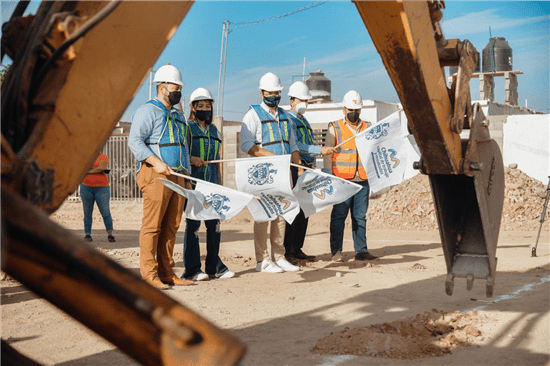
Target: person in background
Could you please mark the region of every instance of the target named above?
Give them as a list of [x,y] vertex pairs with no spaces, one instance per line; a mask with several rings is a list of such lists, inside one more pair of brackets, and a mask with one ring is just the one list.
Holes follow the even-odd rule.
[[[191,176],[200,179],[216,184],[221,184],[222,178],[221,163],[208,163],[208,161],[219,160],[221,155],[222,141],[221,134],[213,123],[213,106],[214,100],[210,92],[204,88],[198,88],[190,96],[190,114],[188,120],[191,136],[190,160],[191,164]],[[205,261],[205,273],[201,271],[201,263],[198,231],[201,225],[201,221],[187,218],[184,241],[184,261],[185,271],[182,278],[195,281],[203,281],[212,278],[228,279],[234,277],[235,273],[229,270],[219,257],[220,242],[221,240],[220,219],[204,220],[206,228],[206,247],[207,253]]]
[[108,235],[107,237],[109,242],[116,242],[113,232],[113,222],[110,210],[110,192],[109,181],[107,173],[109,160],[107,155],[100,153],[83,181],[80,185],[79,189],[84,211],[84,227],[85,235],[84,239],[89,242],[93,241],[91,234],[93,215],[94,203],[96,203],[102,216],[106,231]]
[[[290,86],[288,94],[291,108],[287,115],[290,117],[291,126],[295,133],[301,160],[303,165],[314,170],[316,165],[315,160],[315,155],[328,155],[334,152],[334,147],[318,146],[314,144],[314,140],[312,128],[304,115],[308,105],[308,100],[312,99],[308,86],[301,81],[297,81]],[[295,218],[292,224],[286,223],[286,228],[284,240],[285,254],[286,259],[291,263],[296,264],[301,260],[313,261],[316,257],[305,254],[302,249],[304,244],[308,223],[308,218],[306,218],[302,208],[299,213]],[[291,168],[293,183],[295,185],[298,179],[296,167]]]
[[[257,105],[253,105],[245,115],[241,127],[241,149],[252,156],[267,156],[291,154],[291,159],[294,164],[300,164],[300,157],[296,142],[296,138],[290,126],[287,115],[284,110],[278,107],[281,97],[281,91],[283,87],[278,76],[272,73],[267,73],[260,78],[259,86],[262,103]],[[268,222],[254,222],[254,237],[255,253],[257,262],[256,271],[270,273],[278,273],[286,271],[298,271],[299,267],[288,262],[284,256],[285,252],[283,243],[285,232],[285,220],[283,216],[279,216],[275,220]],[[268,228],[270,226],[271,260],[267,248],[267,243]]]
[[367,248],[366,229],[366,214],[368,209],[370,188],[367,175],[359,156],[353,136],[371,126],[371,123],[360,119],[361,109],[363,105],[361,96],[357,91],[351,90],[343,97],[343,118],[337,121],[329,123],[326,145],[333,147],[347,141],[331,155],[324,158],[324,171],[329,170],[336,176],[357,183],[363,187],[360,191],[345,201],[333,206],[330,224],[330,248],[333,262],[344,262],[342,254],[345,221],[349,212],[351,212],[352,226],[352,232],[355,254],[355,260],[373,260],[379,258],[369,253]]
[[173,271],[174,263],[173,254],[176,236],[183,214],[185,198],[179,194],[164,186],[158,178],[164,178],[191,190],[189,181],[171,172],[190,175],[189,148],[189,133],[185,118],[180,110],[174,107],[181,101],[182,76],[177,68],[169,64],[158,68],[153,81],[157,84],[157,96],[138,108],[132,117],[131,128],[127,144],[139,163],[137,178],[137,183],[143,195],[143,217],[140,235],[140,272],[143,279],[157,289],[166,289],[171,285],[191,285],[194,281],[185,281],[178,277]]

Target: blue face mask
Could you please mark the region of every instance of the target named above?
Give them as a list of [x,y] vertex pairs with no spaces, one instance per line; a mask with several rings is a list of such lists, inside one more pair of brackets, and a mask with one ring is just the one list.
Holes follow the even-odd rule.
[[281,97],[280,94],[279,96],[275,96],[263,97],[263,100],[266,105],[270,107],[277,107],[280,101]]

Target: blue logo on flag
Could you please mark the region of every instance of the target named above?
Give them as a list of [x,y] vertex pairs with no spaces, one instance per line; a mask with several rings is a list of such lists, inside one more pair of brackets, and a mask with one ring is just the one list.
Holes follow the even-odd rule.
[[372,128],[365,136],[366,141],[367,140],[378,139],[383,136],[386,136],[388,133],[389,123],[385,122]]
[[390,158],[394,163],[393,168],[395,168],[400,164],[400,160],[396,157],[397,153],[394,149],[388,149],[388,150],[390,153]]
[[251,166],[248,170],[248,183],[254,185],[259,185],[270,184],[274,182],[273,177],[276,172],[277,174],[277,169],[271,169],[272,163],[261,163]]
[[225,204],[225,203],[230,201],[230,200],[227,196],[215,193],[213,193],[206,196],[205,197],[205,201],[214,208],[217,212],[221,214],[225,211],[229,211],[230,207],[226,205]]

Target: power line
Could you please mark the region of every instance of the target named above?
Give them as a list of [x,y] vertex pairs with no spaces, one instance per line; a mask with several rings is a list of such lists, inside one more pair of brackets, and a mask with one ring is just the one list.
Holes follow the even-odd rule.
[[302,8],[298,9],[295,10],[285,14],[270,18],[258,21],[250,22],[232,23],[233,27],[230,27],[229,32],[233,30],[245,27],[259,24],[264,23],[269,21],[286,17],[290,16],[303,11],[308,10],[321,5],[329,1],[317,1],[315,2],[310,4]]
[[300,12],[315,8],[329,1],[316,1],[306,6],[278,16],[258,21],[250,22],[232,23],[228,20],[223,22],[221,47],[220,60],[220,64],[217,99],[218,99],[216,114],[218,116],[223,116],[223,115],[225,80],[225,74],[228,36],[231,31],[237,29],[267,22],[273,20],[290,16]]

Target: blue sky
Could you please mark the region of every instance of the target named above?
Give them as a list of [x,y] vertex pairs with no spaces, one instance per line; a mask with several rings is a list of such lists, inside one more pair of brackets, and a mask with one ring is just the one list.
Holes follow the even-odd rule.
[[[338,102],[349,89],[360,91],[364,99],[398,102],[398,98],[385,69],[354,4],[346,1],[330,1],[317,7],[287,17],[248,27],[233,30],[229,35],[227,54],[224,115],[226,120],[241,120],[249,105],[259,102],[258,81],[264,73],[270,71],[278,74],[284,84],[283,103],[287,102],[287,91],[295,76],[302,74],[303,59],[306,58],[306,73],[321,69],[332,82],[332,98]],[[446,38],[469,39],[480,52],[489,41],[489,26],[493,37],[505,37],[513,51],[513,67],[525,73],[518,76],[519,105],[524,105],[527,98],[530,108],[548,112],[550,108],[550,50],[550,2],[490,1],[447,1],[442,26]],[[169,62],[181,70],[185,84],[183,95],[187,98],[196,87],[206,87],[217,98],[222,26],[223,21],[234,23],[258,21],[287,13],[312,3],[299,1],[199,1],[194,4],[172,39],[153,67],[155,69]],[[130,121],[132,113],[148,99],[149,86],[148,77],[123,115],[121,120]],[[495,101],[504,102],[504,78],[495,78]],[[13,10],[14,3],[2,2],[2,16],[4,22]],[[479,83],[473,79],[471,83],[472,97],[475,101],[479,96]]]

